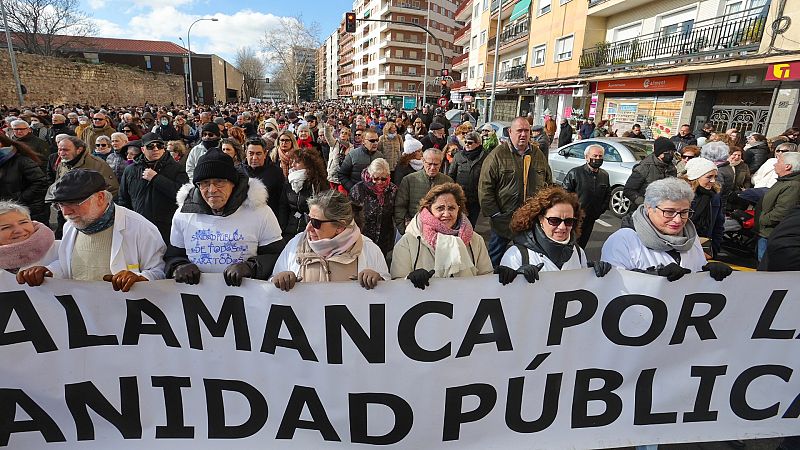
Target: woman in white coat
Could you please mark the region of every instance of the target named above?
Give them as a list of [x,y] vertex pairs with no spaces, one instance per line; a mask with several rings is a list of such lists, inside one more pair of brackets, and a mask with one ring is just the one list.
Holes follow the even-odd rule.
[[690,219],[693,212],[690,208],[694,193],[691,188],[684,180],[670,177],[651,183],[646,189],[644,203],[633,213],[632,228],[621,228],[608,238],[602,247],[602,259],[611,263],[614,267],[666,277],[670,281],[678,280],[687,273],[709,271],[713,278],[720,281],[732,273],[732,269],[724,263],[714,262],[707,262],[695,228]]
[[582,248],[577,243],[583,213],[577,195],[566,191],[560,187],[552,186],[540,190],[535,196],[528,199],[513,213],[510,227],[514,234],[514,245],[507,250],[495,272],[499,277],[499,281],[504,285],[512,282],[518,274],[522,274],[530,284],[539,279],[539,272],[580,269],[594,266],[596,276],[602,277],[611,269],[611,265],[604,262],[589,262]]
[[294,236],[287,244],[280,255],[274,269],[272,280],[275,286],[284,291],[290,291],[297,282],[348,282],[356,279],[361,286],[367,289],[374,289],[379,281],[388,280],[389,275],[385,260],[380,248],[360,231],[354,220],[353,209],[348,197],[335,190],[328,190],[310,197],[307,202],[309,210],[305,231]]

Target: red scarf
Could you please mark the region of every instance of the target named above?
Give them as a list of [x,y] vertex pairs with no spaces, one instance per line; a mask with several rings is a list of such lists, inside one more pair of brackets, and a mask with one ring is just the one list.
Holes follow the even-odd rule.
[[312,148],[313,146],[313,141],[312,137],[307,137],[309,138],[301,139],[297,138],[298,147],[303,148]]
[[362,172],[362,178],[366,187],[376,194],[379,203],[382,207],[384,205],[385,197],[385,193],[390,184],[389,182],[383,183],[379,185],[374,182],[371,176],[368,171],[368,168],[365,168]]
[[435,218],[428,208],[422,208],[418,215],[422,225],[422,235],[426,242],[435,250],[438,233],[457,236],[461,238],[465,245],[469,245],[474,231],[469,221],[466,216],[462,214],[460,220],[460,226],[456,229],[452,229],[445,226],[442,222]]

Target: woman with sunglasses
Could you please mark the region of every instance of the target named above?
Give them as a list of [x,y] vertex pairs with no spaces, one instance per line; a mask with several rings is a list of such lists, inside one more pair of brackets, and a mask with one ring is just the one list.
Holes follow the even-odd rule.
[[334,189],[310,197],[307,202],[308,221],[304,231],[290,240],[281,253],[274,268],[272,280],[275,286],[284,291],[290,291],[297,282],[349,282],[357,280],[361,286],[367,289],[375,288],[379,281],[388,280],[389,275],[383,255],[379,247],[368,237],[363,235],[354,220],[353,209],[347,197]]
[[618,268],[646,273],[663,277],[670,281],[678,280],[687,273],[708,271],[715,280],[720,281],[732,273],[732,269],[725,264],[717,262],[707,262],[694,224],[689,220],[693,212],[691,205],[695,195],[688,183],[678,178],[671,177],[655,181],[647,186],[644,197],[644,203],[635,210],[632,217],[632,228],[624,227],[612,234],[603,245],[601,259]]
[[387,255],[391,252],[395,242],[395,235],[393,219],[393,215],[397,186],[391,182],[388,162],[382,158],[376,158],[362,173],[362,181],[356,184],[348,193],[359,218],[357,222],[361,224],[362,232],[378,245],[382,252]]
[[408,225],[404,234],[394,247],[391,265],[391,274],[393,279],[406,278],[417,288],[424,290],[429,284],[430,278],[468,277],[492,273],[492,266],[486,245],[481,235],[475,232],[466,215],[466,199],[462,189],[457,183],[445,183],[433,187],[421,200],[418,212]]
[[315,149],[303,148],[292,154],[293,158],[278,209],[278,219],[284,239],[287,241],[305,229],[308,211],[307,200],[315,194],[329,189],[324,162]]
[[127,137],[129,141],[140,140],[144,134],[141,129],[137,124],[133,122],[129,122],[123,126],[122,131]]
[[284,177],[288,177],[294,155],[299,149],[294,133],[284,130],[279,133],[274,146],[269,156],[273,163],[279,166],[283,170]]
[[510,227],[514,235],[513,239],[514,245],[507,250],[495,272],[503,285],[510,283],[521,273],[529,283],[534,283],[539,277],[540,272],[578,269],[594,267],[596,276],[602,277],[611,269],[611,265],[602,261],[595,263],[589,262],[583,249],[577,244],[583,215],[577,194],[568,192],[561,187],[551,186],[543,189],[523,203],[512,215]]
[[449,167],[448,174],[453,180],[461,186],[465,193],[466,199],[467,214],[471,224],[475,227],[480,214],[480,205],[478,197],[478,183],[483,162],[488,152],[483,151],[480,134],[474,131],[467,134],[464,139],[464,146],[462,150],[455,153],[452,162]]
[[681,148],[680,153],[680,161],[677,162],[676,167],[677,175],[680,176],[685,174],[685,167],[688,162],[692,159],[699,157],[701,153],[701,148],[696,145],[688,145]]

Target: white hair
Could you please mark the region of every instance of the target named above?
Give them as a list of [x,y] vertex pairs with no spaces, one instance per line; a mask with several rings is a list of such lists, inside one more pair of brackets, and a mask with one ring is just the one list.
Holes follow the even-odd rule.
[[128,141],[127,135],[125,133],[117,132],[113,132],[110,137],[112,140],[116,138],[116,139],[120,139],[123,143],[127,143]]
[[30,220],[30,212],[29,208],[13,201],[0,201],[0,216],[10,212],[17,212],[29,218]]
[[705,143],[702,147],[700,156],[713,162],[722,162],[726,161],[730,153],[729,146],[723,142],[717,141]]
[[17,120],[14,120],[9,124],[13,127],[23,126],[23,124],[25,128],[30,128],[29,124],[25,120],[19,119],[15,119]]
[[800,153],[796,152],[785,152],[781,154],[783,164],[791,165],[792,169],[791,174],[800,172]]
[[670,177],[655,181],[648,185],[645,192],[644,204],[649,207],[654,208],[666,201],[672,201],[676,202],[681,201],[692,201],[695,194],[688,183],[680,178]]
[[605,154],[605,150],[601,145],[597,144],[592,144],[588,146],[587,146],[584,151],[584,157],[588,157],[590,149],[597,148],[601,149]]
[[388,162],[383,158],[377,158],[371,162],[367,169],[367,170],[371,177],[377,174],[383,173],[388,175],[390,172],[390,168]]
[[435,157],[441,160],[443,157],[443,153],[440,149],[434,148],[429,148],[423,151],[423,157],[430,155]]

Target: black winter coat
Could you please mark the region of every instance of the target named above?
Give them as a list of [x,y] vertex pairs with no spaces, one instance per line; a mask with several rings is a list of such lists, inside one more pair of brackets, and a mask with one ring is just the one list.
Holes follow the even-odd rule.
[[591,219],[596,220],[607,210],[609,202],[611,189],[608,173],[601,168],[596,173],[592,171],[587,164],[581,166],[575,167],[568,172],[563,182],[565,190],[578,194],[579,202],[585,214],[587,219]]
[[478,194],[478,186],[482,165],[488,153],[481,148],[472,151],[481,153],[480,155],[473,159],[468,158],[465,151],[460,151],[455,154],[452,162],[449,168],[448,175],[463,188],[468,203],[475,204],[479,203]]
[[158,228],[165,242],[170,242],[170,233],[172,218],[177,207],[176,196],[179,189],[185,184],[189,182],[185,169],[173,159],[169,152],[165,152],[163,156],[152,167],[158,174],[150,181],[143,179],[142,175],[148,165],[144,155],[140,155],[135,163],[125,168],[121,179],[117,204],[133,210],[146,218]]
[[388,185],[384,194],[384,203],[381,205],[376,194],[362,181],[358,183],[350,190],[349,195],[358,216],[363,216],[363,220],[359,220],[362,234],[368,237],[379,246],[384,255],[388,254],[393,248],[395,243],[395,232],[393,216],[397,186],[393,184]]
[[0,199],[16,201],[30,209],[32,219],[47,225],[49,224],[49,209],[44,202],[44,198],[49,185],[47,177],[39,166],[29,157],[19,154],[15,154],[0,167]]
[[421,139],[421,142],[423,146],[423,150],[431,148],[436,148],[443,151],[446,146],[447,142],[447,138],[445,137],[440,139],[436,137],[430,131],[426,136]]
[[279,206],[278,221],[281,228],[284,239],[287,242],[298,233],[303,232],[307,224],[306,215],[309,211],[307,200],[317,191],[311,187],[310,183],[306,182],[299,193],[294,192],[287,180],[284,185]]
[[259,179],[263,183],[267,189],[268,195],[268,204],[277,218],[279,214],[279,208],[286,180],[280,167],[267,158],[265,165],[257,168],[253,168],[246,164],[241,164],[238,170],[251,178]]
[[756,145],[748,148],[744,153],[744,161],[750,169],[750,171],[753,175],[770,157],[770,151],[767,142],[759,141]]
[[678,174],[675,165],[671,163],[665,163],[654,156],[654,154],[650,154],[633,167],[632,172],[625,184],[623,194],[631,201],[630,214],[637,209],[639,205],[643,204],[645,191],[648,185],[654,181],[669,177],[674,177]]
[[569,124],[563,124],[562,122],[559,132],[558,140],[557,144],[559,147],[570,143],[573,141],[574,128]]

